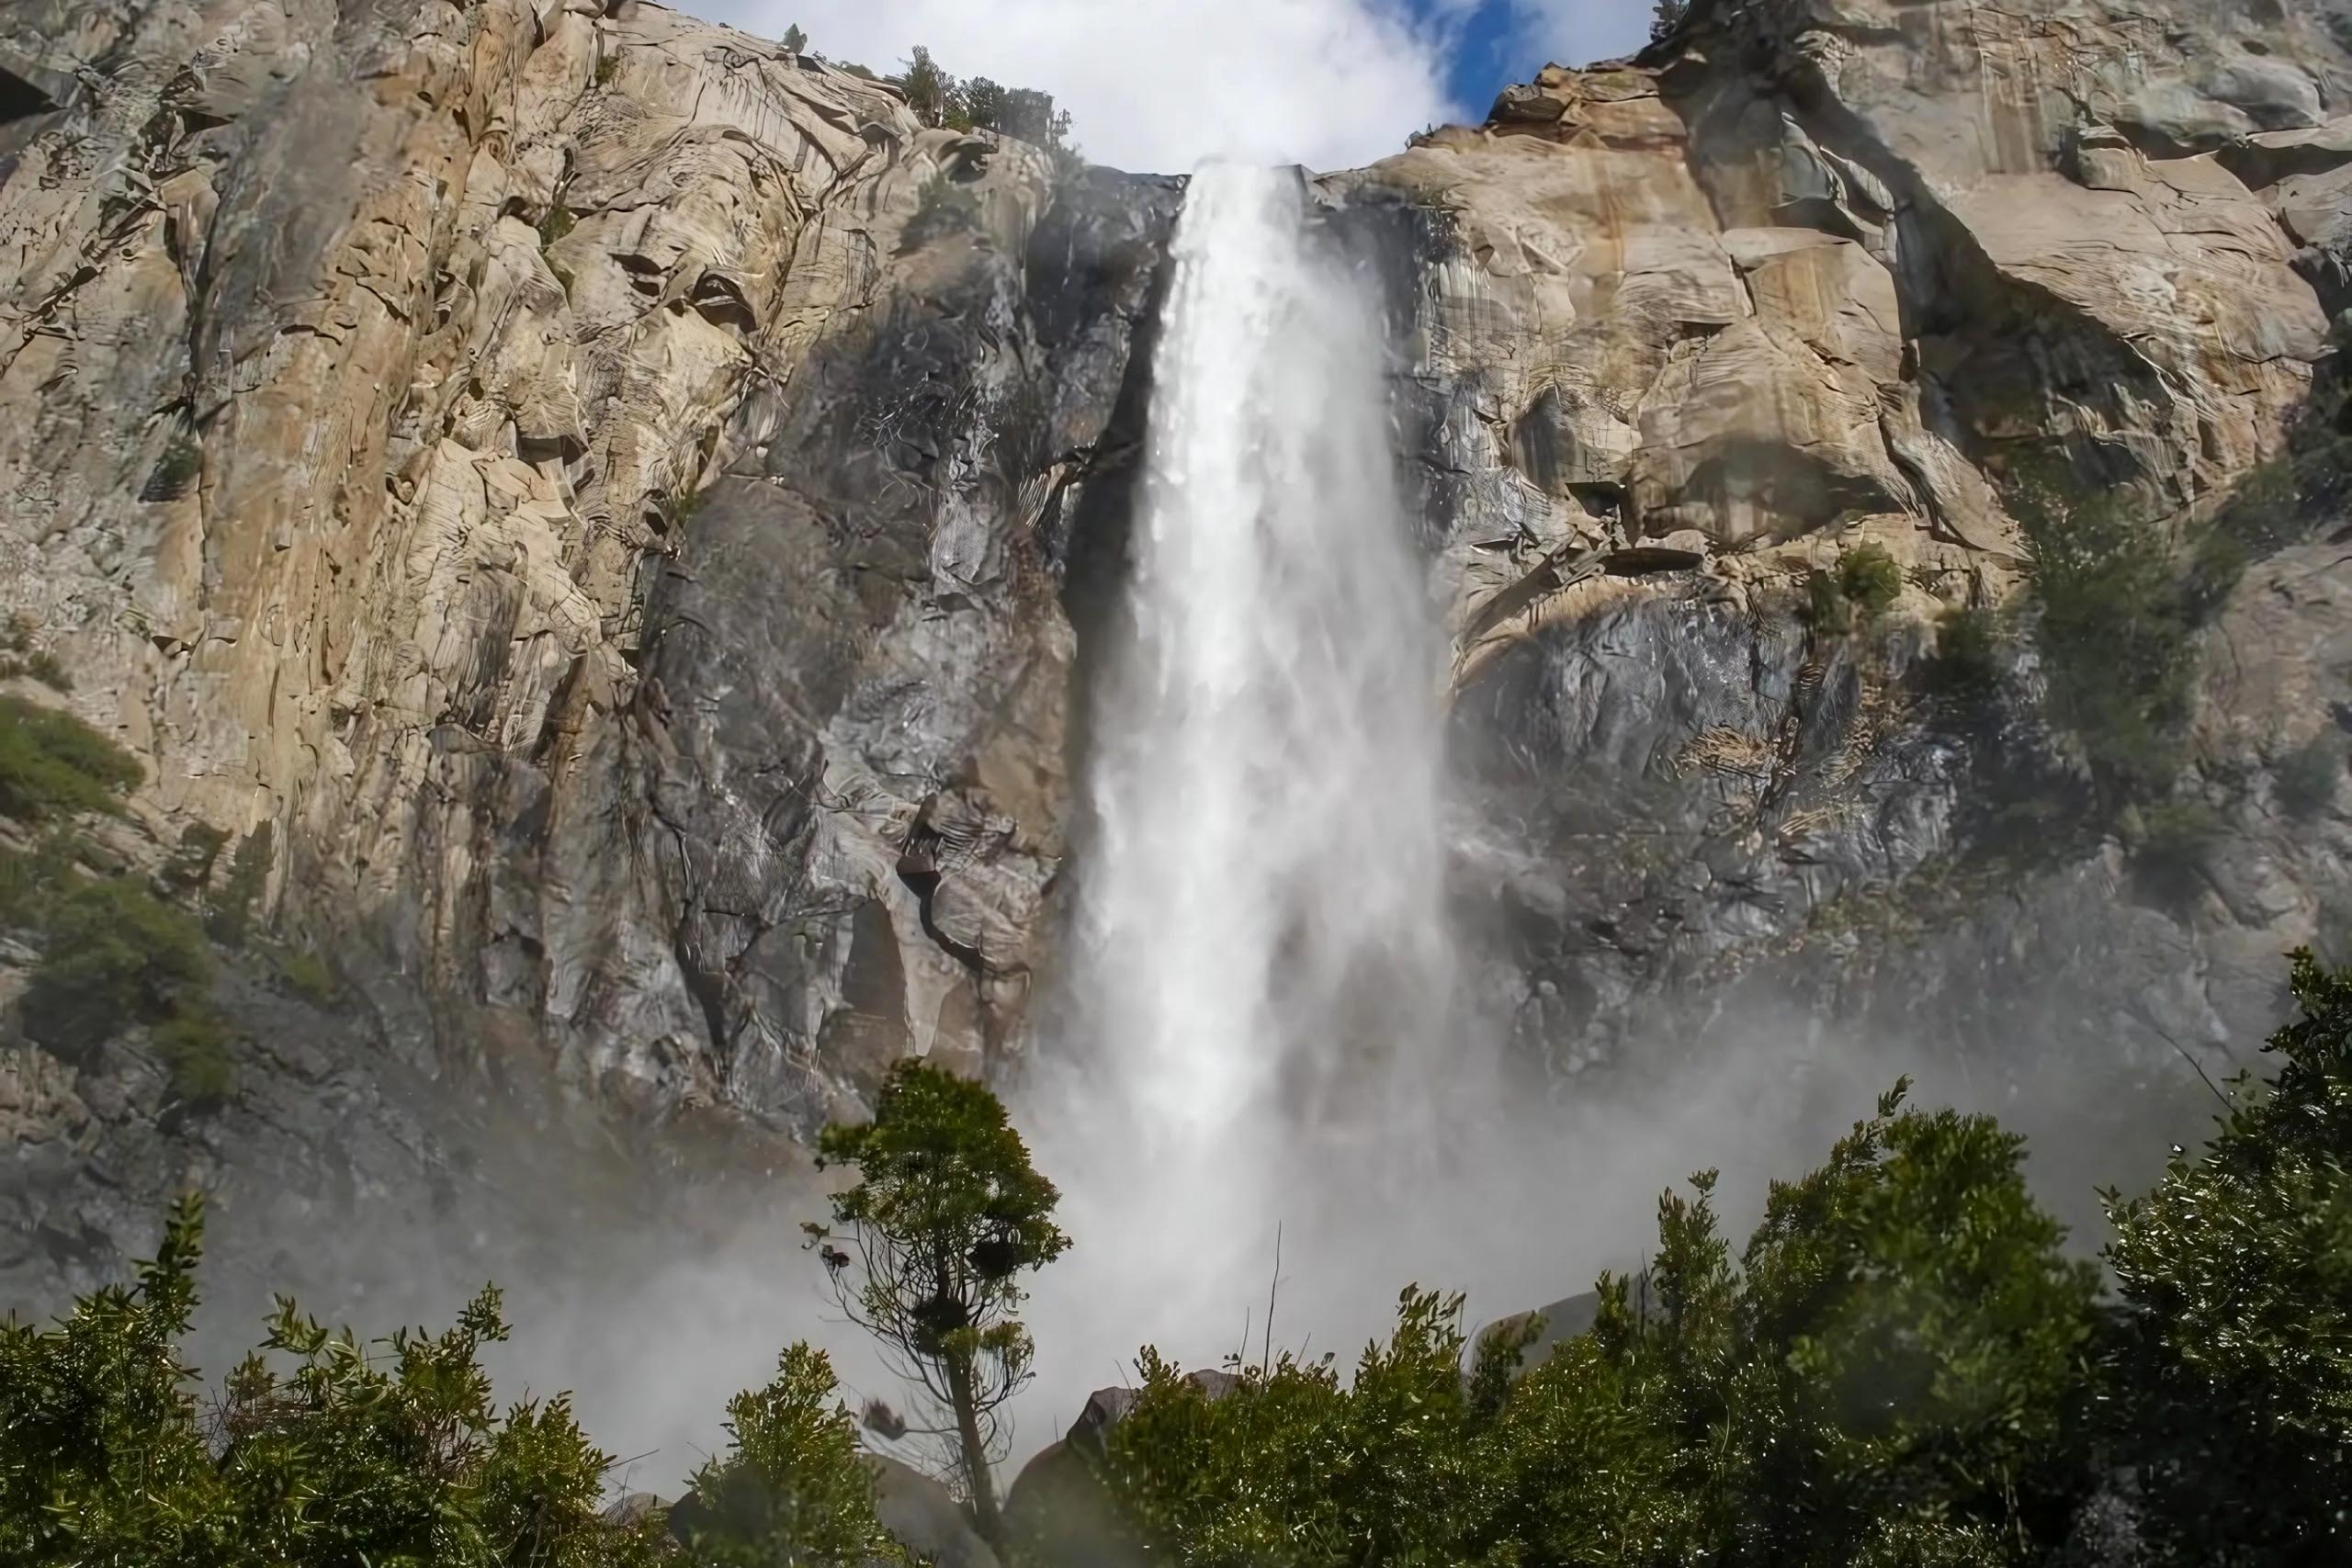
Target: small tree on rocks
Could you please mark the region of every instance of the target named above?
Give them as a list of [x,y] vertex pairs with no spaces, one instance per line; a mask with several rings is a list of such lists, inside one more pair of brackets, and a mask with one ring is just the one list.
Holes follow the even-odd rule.
[[1015,1314],[1024,1296],[1017,1279],[1060,1256],[1069,1240],[1052,1222],[1059,1193],[1034,1167],[1001,1101],[985,1087],[912,1059],[897,1064],[883,1084],[872,1122],[826,1128],[820,1144],[822,1159],[855,1167],[860,1180],[831,1199],[833,1226],[808,1225],[845,1313],[883,1344],[895,1371],[953,1423],[933,1432],[949,1440],[981,1535],[997,1544],[1004,1539],[990,1473],[1000,1434],[996,1413],[1030,1377],[1033,1342]]

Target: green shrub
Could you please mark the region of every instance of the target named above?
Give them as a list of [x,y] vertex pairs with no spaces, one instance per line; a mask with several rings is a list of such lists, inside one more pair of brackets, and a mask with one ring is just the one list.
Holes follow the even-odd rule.
[[195,1107],[212,1107],[226,1100],[234,1089],[235,1070],[230,1045],[230,1032],[224,1021],[209,1010],[185,1004],[151,1028],[150,1039],[159,1060],[166,1067],[175,1099]]
[[202,449],[197,439],[184,431],[171,437],[141,490],[141,500],[151,502],[174,501],[182,498],[201,471]]
[[979,225],[983,212],[975,194],[941,175],[934,175],[922,186],[917,211],[905,229],[901,243],[902,248],[912,252],[944,235],[972,231]]
[[1147,1348],[1138,1359],[1144,1379],[1134,1406],[1108,1436],[1106,1473],[1133,1529],[1184,1568],[1278,1562],[1295,1565],[1476,1561],[1476,1543],[1492,1532],[1495,1503],[1478,1474],[1487,1458],[1474,1439],[1472,1405],[1461,1374],[1461,1298],[1408,1289],[1400,1300],[1396,1331],[1388,1343],[1366,1347],[1351,1386],[1342,1384],[1329,1358],[1306,1362],[1285,1353],[1263,1368],[1240,1368],[1228,1389],[1214,1392]]
[[594,83],[600,88],[609,85],[616,74],[618,63],[617,56],[614,54],[605,54],[599,59],[594,69]]
[[177,888],[201,890],[209,885],[221,851],[227,846],[230,835],[224,830],[206,822],[192,822],[183,827],[177,842],[164,868],[164,879]]
[[2178,771],[2185,730],[2193,711],[2198,659],[2196,610],[2169,535],[2161,527],[2138,522],[2126,513],[2119,496],[2069,497],[2048,481],[2020,486],[2010,498],[2027,535],[2035,635],[2046,677],[2048,715],[2075,742],[2106,807],[2163,797]]
[[1805,580],[1803,618],[1814,630],[1826,635],[1842,635],[1851,627],[1852,613],[1834,573],[1816,569],[1809,572]]
[[2278,802],[2290,817],[2308,819],[2323,813],[2334,803],[2346,769],[2346,748],[2340,733],[2324,732],[2285,754],[2277,763],[2274,775]]
[[255,910],[264,895],[274,857],[274,828],[266,820],[240,841],[220,892],[208,904],[206,927],[215,940],[232,948],[243,948],[251,935]]
[[1140,1398],[1109,1436],[1104,1474],[1134,1526],[1169,1562],[1193,1565],[1411,1563],[2030,1564],[2059,1544],[2092,1477],[2078,1419],[2095,1332],[2096,1269],[2064,1257],[2062,1228],[2030,1198],[2021,1171],[2022,1144],[1986,1118],[1902,1111],[1900,1090],[1839,1144],[1820,1171],[1772,1189],[1764,1220],[1736,1261],[1714,1218],[1712,1174],[1661,1200],[1657,1255],[1640,1280],[1605,1277],[1596,1325],[1513,1385],[1487,1359],[1464,1380],[1458,1300],[1408,1291],[1391,1343],[1369,1348],[1344,1387],[1328,1364],[1282,1359],[1216,1394],[1146,1351]]
[[781,40],[783,49],[796,55],[806,52],[808,40],[804,30],[796,23],[787,27]]
[[53,895],[73,874],[75,843],[68,835],[55,830],[43,836],[29,852],[0,848],[0,929],[38,930],[46,923]]
[[141,882],[129,876],[68,877],[45,897],[40,958],[20,1003],[28,1032],[45,1043],[69,1051],[95,1046],[134,1022],[158,1022],[172,1017],[183,998],[197,999],[209,985],[213,967],[201,927],[189,914],[157,898]]
[[31,679],[62,694],[71,693],[72,682],[62,662],[51,651],[43,649],[31,652],[21,657],[0,658],[0,680],[24,678]]
[[576,226],[576,219],[569,208],[560,200],[551,204],[537,228],[543,249],[550,247],[571,232]]
[[132,754],[69,713],[0,694],[0,815],[23,822],[40,822],[59,817],[119,810],[119,798],[141,782],[144,773]]
[[318,1007],[328,1007],[337,998],[340,987],[331,968],[316,951],[308,947],[281,950],[273,956],[277,974],[287,986],[304,999]]
[[875,1478],[858,1456],[854,1425],[838,1393],[830,1360],[822,1352],[797,1343],[781,1353],[776,1378],[764,1388],[738,1394],[728,1406],[730,1451],[705,1464],[694,1476],[688,1495],[670,1513],[671,1532],[688,1545],[695,1563],[714,1568],[797,1568],[839,1564],[842,1568],[908,1562],[907,1555],[884,1529],[876,1512]]
[[2108,1438],[2132,1472],[2147,1517],[2143,1533],[2154,1565],[2287,1565],[2352,1558],[2352,972],[2323,970],[2307,953],[2295,955],[2290,984],[2302,1015],[2273,1036],[2267,1049],[2280,1070],[2267,1088],[2239,1080],[2233,1104],[2211,1143],[2196,1154],[2178,1150],[2153,1194],[2132,1202],[2107,1194],[2115,1237],[2105,1253],[2129,1313],[2108,1357]]
[[2002,621],[1996,611],[1981,606],[1953,607],[1945,610],[1938,618],[1936,649],[1925,670],[1932,689],[1961,701],[1981,701],[1998,692],[2006,675]]
[[2227,827],[2220,813],[2201,801],[2167,801],[2141,809],[2126,820],[2132,871],[2146,889],[2161,902],[2183,906],[2192,900],[2206,884],[2211,856]]
[[[495,1408],[481,1351],[509,1336],[497,1291],[486,1288],[443,1334],[406,1330],[373,1343],[325,1329],[281,1298],[261,1350],[231,1371],[215,1400],[202,1403],[182,1348],[196,1306],[202,1209],[191,1197],[175,1211],[154,1259],[139,1267],[136,1284],[88,1294],[51,1327],[0,1322],[0,1562],[27,1565],[300,1565],[303,1568],[643,1568],[678,1560],[659,1538],[659,1521],[607,1523],[598,1509],[612,1459],[586,1439],[563,1396]],[[862,1568],[862,1557],[717,1557],[700,1562]]]
[[1837,580],[1840,595],[1866,619],[1879,616],[1899,598],[1903,585],[1902,570],[1889,552],[1876,542],[1865,542],[1842,554],[1838,564]]

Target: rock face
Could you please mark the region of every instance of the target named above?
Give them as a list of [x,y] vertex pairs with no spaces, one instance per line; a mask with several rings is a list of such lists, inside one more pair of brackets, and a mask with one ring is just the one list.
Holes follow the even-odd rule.
[[[0,14],[0,598],[74,674],[69,704],[148,764],[135,814],[154,855],[187,823],[276,830],[275,919],[328,950],[362,1001],[344,1109],[370,1128],[459,1113],[486,1082],[644,1126],[706,1115],[784,1140],[847,1112],[899,1055],[1000,1068],[1025,1051],[1068,846],[1088,640],[1117,592],[1174,181],[1062,171],[1035,149],[922,128],[892,88],[638,0],[208,0],[172,10],[24,0]],[[1968,1055],[1997,1043],[2139,1061],[2247,1046],[2278,1008],[2278,950],[2312,935],[2348,845],[2339,810],[2290,822],[2264,764],[2330,728],[2352,647],[2351,592],[2326,546],[2301,545],[2259,565],[2221,624],[2194,787],[2227,819],[2227,847],[2188,899],[2135,902],[2113,845],[2055,851],[2018,886],[1962,897],[1988,770],[2044,747],[2017,721],[1962,734],[1911,683],[1939,605],[2001,601],[2022,550],[2003,486],[2040,458],[2165,516],[2206,509],[2281,442],[2352,291],[2352,31],[2314,7],[2095,0],[1763,0],[1699,6],[1684,33],[1636,61],[1543,74],[1464,127],[1317,188],[1388,284],[1412,373],[1397,381],[1427,535],[1448,592],[1458,746],[1477,812],[1462,871],[1481,996],[1553,1085],[1667,1039],[1707,1050],[1772,998]],[[22,1264],[78,1280],[133,1243],[131,1215],[177,1182],[182,1134],[124,1112],[143,1176],[101,1195],[63,1159],[25,1221],[62,1242]],[[1885,632],[1830,644],[1795,614],[1804,571],[1867,539],[1908,570]],[[0,1119],[27,1147],[60,1149],[106,1116],[31,1045],[12,1045]],[[314,1173],[343,1145],[297,1087],[240,1148]],[[447,1162],[421,1137],[364,1179],[421,1191]]]
[[[260,2],[209,6],[199,23],[13,6],[0,60],[16,82],[83,82],[6,127],[0,482],[10,495],[6,595],[77,673],[74,705],[150,761],[156,809],[240,831],[269,819],[294,851],[273,882],[286,914],[363,939],[356,978],[427,998],[435,1062],[528,1043],[568,1078],[662,1110],[721,1101],[785,1125],[839,1111],[896,1054],[936,1051],[976,1067],[1017,1028],[1036,905],[1059,853],[1069,630],[1056,604],[1065,520],[1084,509],[1174,190],[1102,175],[1059,184],[1043,153],[921,128],[890,89],[655,6],[382,5],[363,11]],[[977,218],[910,242],[910,220],[948,189],[977,201]]]
[[[2313,936],[2348,846],[2336,806],[2298,821],[2278,807],[2274,763],[2333,728],[2345,677],[2334,558],[2314,545],[2260,566],[2210,637],[2208,714],[2186,793],[2227,823],[2195,886],[2170,901],[2144,896],[2111,844],[2052,845],[1993,879],[1978,875],[2004,788],[2069,789],[2025,702],[1972,728],[1920,689],[1937,612],[2006,599],[2024,548],[2001,495],[2018,474],[2046,464],[2157,519],[2199,516],[2271,452],[2307,400],[2343,288],[2335,235],[2349,86],[2342,28],[2308,9],[1765,2],[1697,6],[1687,28],[1638,61],[1544,74],[1502,95],[1487,127],[1438,130],[1386,164],[1324,183],[1377,236],[1418,364],[1413,404],[1425,516],[1452,582],[1456,746],[1480,811],[1460,879],[1483,959],[1476,987],[1555,1087],[1604,1062],[1642,1070],[1736,1044],[1763,1019],[1807,1020],[1984,1066],[1992,1082],[2245,1054],[2278,1019],[2281,952]],[[1823,637],[1797,611],[1804,574],[1867,541],[1905,570],[1900,604],[1873,635]]]

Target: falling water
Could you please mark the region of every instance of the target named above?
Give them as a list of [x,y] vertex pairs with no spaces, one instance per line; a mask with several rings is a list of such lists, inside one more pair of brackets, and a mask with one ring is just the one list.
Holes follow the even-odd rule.
[[[1126,641],[1094,699],[1088,789],[1095,827],[1085,852],[1071,973],[1076,1055],[1091,1065],[1082,1103],[1042,1115],[1048,1170],[1060,1161],[1082,1268],[1095,1284],[1061,1280],[1121,1314],[1125,1354],[1144,1337],[1187,1354],[1232,1348],[1248,1297],[1262,1307],[1277,1222],[1300,1240],[1299,1174],[1339,1159],[1380,1160],[1446,1029],[1453,964],[1442,913],[1438,660],[1425,572],[1398,496],[1388,393],[1390,363],[1376,298],[1312,217],[1295,172],[1213,165],[1194,176],[1174,241],[1173,277],[1156,358],[1146,481],[1136,520]],[[1080,1380],[1091,1387],[1118,1369],[1097,1359]]]

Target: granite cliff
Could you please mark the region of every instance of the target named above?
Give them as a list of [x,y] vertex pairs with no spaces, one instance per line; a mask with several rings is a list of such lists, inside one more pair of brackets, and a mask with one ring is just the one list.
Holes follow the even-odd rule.
[[[136,752],[148,775],[108,852],[157,867],[189,823],[275,844],[263,906],[334,964],[346,999],[325,1010],[238,977],[239,1089],[200,1115],[175,1104],[136,1033],[69,1061],[20,1032],[0,1046],[0,1114],[17,1156],[0,1196],[0,1285],[11,1300],[91,1283],[147,1239],[157,1199],[191,1176],[226,1190],[233,1248],[389,1193],[445,1212],[508,1202],[507,1166],[582,1170],[567,1208],[645,1196],[647,1165],[771,1165],[909,1051],[1002,1072],[1030,1053],[1077,841],[1088,650],[1116,602],[1174,180],[1070,169],[1021,143],[924,128],[888,85],[637,0],[205,0],[179,6],[30,0],[0,20],[0,607],[73,677],[60,702]],[[1316,181],[1324,211],[1388,287],[1408,480],[1448,598],[1453,712],[1467,799],[1458,878],[1482,1002],[1548,1087],[1724,1048],[1768,1011],[1891,1032],[2004,1075],[2152,1070],[2250,1051],[2278,1014],[2283,949],[2321,933],[2350,840],[2336,801],[2304,820],[2281,808],[2276,763],[2338,726],[2352,616],[2326,498],[2215,607],[2185,795],[2210,808],[2219,835],[2179,897],[2143,897],[2119,836],[2063,833],[1987,874],[2004,779],[2069,788],[2066,750],[2034,721],[2031,652],[2013,649],[2009,700],[1962,724],[1920,689],[1939,612],[2012,600],[2024,557],[2013,481],[2038,463],[2163,526],[2206,516],[2280,449],[2328,364],[2330,317],[2352,302],[2352,22],[2317,4],[1767,0],[1711,6],[1640,59],[1540,77],[1379,165]],[[1895,598],[1864,632],[1830,637],[1803,612],[1808,575],[1868,541],[1903,570]]]

